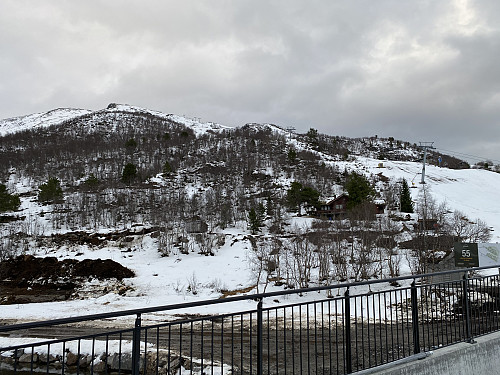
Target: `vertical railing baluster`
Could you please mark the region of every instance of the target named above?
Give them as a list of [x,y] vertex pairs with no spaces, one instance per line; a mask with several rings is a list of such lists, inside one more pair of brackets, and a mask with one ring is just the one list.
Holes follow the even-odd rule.
[[266,329],[266,333],[267,341],[266,345],[267,351],[267,359],[268,357],[267,364],[267,374],[271,374],[271,359],[270,361],[271,355],[271,346],[270,337],[271,339],[270,324],[271,321],[270,316],[270,310],[266,310],[266,322],[267,320]]
[[201,332],[200,337],[201,335],[200,344],[200,361],[201,363],[200,366],[202,370],[204,367],[204,327],[204,322],[205,322],[202,318],[201,323]]
[[257,375],[263,375],[263,311],[262,298],[259,298],[257,306]]
[[469,343],[474,343],[474,341],[472,331],[472,325],[470,313],[470,309],[468,291],[468,271],[466,270],[464,274],[462,284],[464,300],[463,302],[465,306],[466,331],[466,341]]
[[[279,367],[278,363],[279,363],[279,324],[278,310],[276,307],[275,312],[275,349],[276,357],[275,362],[276,374],[278,374]],[[285,358],[286,356],[286,352],[284,356]],[[268,321],[268,326],[269,324],[269,319]]]
[[309,303],[306,303],[306,331],[307,339],[306,337],[307,353],[307,374],[309,375],[311,374],[310,357],[310,330],[309,311]]
[[[65,340],[62,344],[61,362],[62,366],[62,370],[61,375],[65,375],[65,366],[66,346],[66,342]],[[31,362],[31,372],[33,372],[33,359]],[[34,352],[33,354],[34,348],[33,346],[32,349],[32,359],[34,354]],[[107,356],[106,354],[106,358],[107,360]]]
[[140,365],[140,347],[141,325],[141,314],[137,314],[135,321],[135,326],[133,331],[132,346],[132,375],[139,375]]
[[[123,336],[122,332],[120,332],[119,337],[119,342],[118,367],[118,375],[121,375],[121,368],[122,360],[121,362],[122,354],[122,341]],[[79,343],[78,345],[80,345]],[[79,350],[78,351],[79,353]]]
[[[243,320],[243,314],[240,314],[240,344],[241,342],[240,351],[240,373],[244,373],[243,372],[244,361],[243,363],[244,356],[244,339],[243,332],[244,327]],[[251,355],[250,357],[250,363],[251,361]]]
[[[17,371],[18,357],[19,359],[18,353],[18,349],[15,349],[14,352],[14,359],[13,357],[14,362],[13,366],[14,370],[14,374],[18,373],[17,372]],[[32,361],[31,361],[32,363],[34,362]]]
[[[160,335],[159,333],[160,327],[157,327],[156,332],[156,369],[155,374],[158,375],[159,371],[160,359],[160,340],[159,342]],[[107,364],[106,367],[107,369]]]
[[295,340],[294,333],[295,329],[294,324],[294,307],[292,304],[291,309],[291,340],[292,360],[292,375],[295,375]]
[[420,348],[419,329],[418,308],[417,289],[416,284],[414,279],[411,285],[411,294],[412,316],[413,339],[414,355],[420,353]]
[[47,347],[47,354],[46,371],[47,375],[49,374],[50,368],[49,364],[50,362],[50,344],[48,344]]
[[346,287],[346,290],[344,294],[344,305],[345,303],[344,312],[344,319],[345,341],[345,347],[346,351],[345,360],[345,369],[347,374],[352,373],[352,365],[351,342],[351,338],[350,315],[350,306],[349,287]]
[[[194,367],[192,363],[193,363],[193,348],[194,342],[193,344],[194,338],[194,323],[192,320],[190,323],[190,363],[191,363],[190,370],[190,374],[193,374],[193,369]],[[222,341],[221,343],[221,349],[222,347]]]
[[210,335],[211,345],[210,359],[211,365],[211,375],[215,374],[214,373],[214,331],[215,333],[214,326],[214,318],[212,318],[211,321],[211,331]]
[[[221,329],[220,336],[221,344],[220,342],[221,358],[221,374],[223,374],[224,370],[224,318],[222,318],[221,323]],[[193,369],[193,366],[192,367]]]
[[283,343],[284,363],[284,375],[287,375],[287,358],[288,358],[286,341],[287,337],[286,333],[287,331],[286,318],[287,320],[286,313],[286,308],[283,308]]
[[[360,304],[360,315],[358,315],[358,308],[357,310],[358,303],[354,303],[354,314],[355,318],[354,327],[354,343],[355,355],[357,356],[360,351],[365,354],[365,341],[364,326],[365,318],[363,313],[364,309],[363,301],[363,297],[359,298]],[[361,341],[360,345],[361,349],[358,348],[358,336],[359,338],[358,330],[358,326],[357,317],[360,316],[361,320]],[[365,355],[362,355],[362,359],[361,363],[363,368],[365,368]],[[369,319],[367,319],[368,325],[369,328]],[[371,351],[367,350],[368,354]],[[359,366],[359,359],[358,364]],[[370,340],[367,341],[370,342]],[[369,318],[369,313],[368,316]]]
[[144,331],[144,345],[145,343],[144,349],[143,368],[143,375],[147,375],[147,357],[148,349],[147,351],[148,337],[148,328],[145,328]]
[[234,372],[234,332],[234,315],[231,315],[231,372]]

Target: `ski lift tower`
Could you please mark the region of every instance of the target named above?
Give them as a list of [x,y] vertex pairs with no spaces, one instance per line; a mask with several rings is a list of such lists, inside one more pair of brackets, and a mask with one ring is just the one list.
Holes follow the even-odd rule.
[[434,149],[433,144],[435,142],[420,142],[420,147],[423,148],[424,152],[423,163],[421,178],[421,184],[425,184],[425,169],[426,161],[427,149]]

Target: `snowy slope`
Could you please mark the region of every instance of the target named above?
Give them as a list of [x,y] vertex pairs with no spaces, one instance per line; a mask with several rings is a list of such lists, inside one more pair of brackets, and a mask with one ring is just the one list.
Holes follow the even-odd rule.
[[72,119],[91,113],[92,111],[84,109],[60,108],[43,113],[39,113],[18,117],[0,120],[0,136],[25,130],[43,127],[48,127],[52,125],[56,125],[68,120]]
[[[83,311],[87,313],[95,313],[178,303],[194,300],[217,298],[221,295],[217,290],[240,290],[251,287],[247,293],[255,293],[256,289],[252,287],[255,280],[247,258],[251,247],[247,237],[249,233],[243,223],[235,227],[222,231],[226,239],[225,244],[217,251],[215,256],[205,256],[195,253],[187,255],[179,254],[161,258],[155,246],[154,239],[147,237],[130,245],[132,251],[125,254],[120,248],[109,246],[97,249],[84,246],[73,248],[64,247],[51,254],[59,258],[94,259],[112,259],[135,271],[136,277],[125,281],[135,289],[125,296],[112,293],[102,296],[64,302],[43,303],[23,305],[10,305],[2,306],[2,318],[35,320],[40,318],[40,311],[44,311],[44,318],[57,318],[76,315]],[[496,187],[500,185],[500,174],[478,169],[456,170],[427,166],[426,171],[427,187],[438,204],[445,201],[451,210],[460,210],[472,219],[479,218],[484,221],[493,229],[491,242],[500,242],[500,204],[497,199]],[[384,168],[379,168],[380,160],[365,158],[357,158],[355,162],[341,162],[348,169],[367,174],[382,174],[393,179],[405,178],[411,183],[414,178],[416,189],[410,189],[414,200],[418,200],[418,195],[422,187],[419,183],[421,164],[409,162],[398,162],[384,161]],[[227,312],[226,309],[235,309],[235,305],[226,306],[218,305],[196,313],[210,312],[215,313]],[[289,223],[301,226],[310,222],[314,219],[302,217],[289,217]],[[189,291],[189,285],[196,285],[198,289],[196,294]],[[238,308],[247,308],[248,302],[240,302]],[[45,249],[41,249],[37,255],[46,256]],[[277,289],[270,286],[268,291]]]
[[[451,210],[459,210],[473,220],[480,219],[485,222],[493,229],[491,242],[500,242],[500,203],[498,199],[498,188],[500,184],[500,174],[482,169],[470,169],[456,170],[427,165],[425,173],[426,186],[438,204],[444,201]],[[388,177],[396,179],[405,178],[409,183],[413,180],[417,188],[411,189],[413,201],[418,201],[418,195],[423,186],[420,184],[422,164],[409,162],[383,161],[384,168],[378,168],[379,160],[364,158],[358,158],[365,167],[365,173],[382,174]]]

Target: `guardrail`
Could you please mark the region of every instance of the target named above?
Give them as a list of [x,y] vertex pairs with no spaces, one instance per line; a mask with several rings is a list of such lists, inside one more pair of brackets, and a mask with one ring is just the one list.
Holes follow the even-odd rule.
[[[500,292],[498,275],[478,276],[479,271],[497,267],[482,267],[466,270],[450,271],[295,290],[289,290],[146,308],[28,323],[0,326],[0,373],[22,375],[43,372],[49,374],[257,374],[349,374],[460,342],[473,342],[474,337],[499,330]],[[251,308],[229,313],[201,315],[192,309],[245,301]],[[112,326],[116,323],[107,320],[132,316],[134,324],[123,329],[96,328],[95,321],[103,321]],[[286,304],[275,298],[299,294],[304,301]],[[172,321],[160,321],[166,314],[183,313]],[[443,281],[443,276],[464,275],[455,280]],[[158,313],[153,320],[144,319]]]

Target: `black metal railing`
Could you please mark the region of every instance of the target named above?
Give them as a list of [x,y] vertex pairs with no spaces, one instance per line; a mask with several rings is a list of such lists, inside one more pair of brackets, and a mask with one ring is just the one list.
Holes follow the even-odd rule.
[[[480,276],[481,271],[497,269],[483,267],[471,269],[342,284],[323,287],[247,295],[215,300],[201,301],[38,322],[0,326],[0,374],[19,375],[39,373],[68,375],[77,374],[290,374],[350,374],[460,342],[473,342],[475,337],[499,330],[500,292],[499,275]],[[211,305],[225,305],[223,310],[235,312],[200,315],[200,309]],[[290,294],[302,297],[289,299]],[[286,300],[301,301],[287,304]]]

